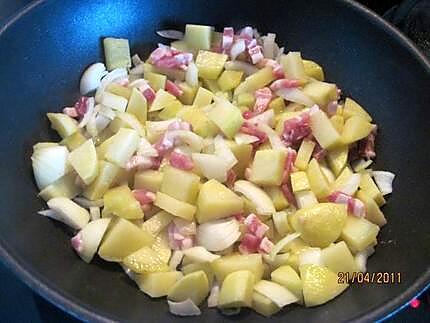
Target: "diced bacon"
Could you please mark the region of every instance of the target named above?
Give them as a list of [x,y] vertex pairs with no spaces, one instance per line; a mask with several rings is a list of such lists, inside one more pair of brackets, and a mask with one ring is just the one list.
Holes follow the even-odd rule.
[[132,191],[132,192],[135,198],[141,205],[142,206],[150,204],[154,202],[156,197],[154,193],[144,189],[136,189]]
[[255,253],[258,249],[261,242],[261,239],[252,234],[248,233],[245,233],[238,248],[241,253],[244,254]]
[[242,114],[243,118],[245,119],[249,119],[255,116],[255,115],[256,114],[251,111],[244,111]]
[[343,204],[347,205],[348,214],[349,213],[357,217],[364,217],[366,213],[366,211],[364,203],[360,200],[349,195],[339,191],[336,191],[332,193],[327,197],[327,201],[339,204]]
[[261,46],[257,45],[256,45],[252,47],[249,47],[248,45],[248,53],[250,57],[253,64],[257,64],[259,62],[264,59]]
[[363,158],[371,159],[376,157],[375,146],[375,141],[377,133],[377,127],[375,124],[375,126],[371,133],[365,138],[359,141],[358,146],[358,153],[360,157],[365,157]]
[[75,236],[71,238],[71,244],[73,248],[74,249],[78,252],[81,252],[83,248],[83,244],[82,235],[79,231]]
[[171,165],[176,168],[184,170],[189,170],[193,169],[194,165],[192,159],[188,156],[184,154],[174,151],[170,154],[169,161],[170,165]]
[[149,169],[153,167],[153,159],[151,158],[139,155],[135,155],[130,158],[130,159],[126,164],[126,168],[127,170],[138,169]]
[[311,133],[309,112],[304,112],[298,116],[288,119],[284,123],[284,129],[281,138],[287,147],[293,146],[294,147],[300,143],[302,139],[310,135]]
[[240,37],[247,40],[251,41],[252,40],[254,35],[252,27],[246,26],[248,27],[245,27],[240,31],[239,36]]
[[339,100],[342,94],[342,90],[340,88],[336,87],[337,97],[338,101]]
[[267,237],[264,237],[261,241],[259,247],[258,246],[258,251],[262,253],[270,253],[274,245]]
[[79,116],[75,107],[66,107],[63,109],[63,113],[67,115],[72,118],[77,118]]
[[146,81],[141,81],[141,86],[140,84],[137,88],[144,96],[149,103],[152,103],[155,98],[156,94],[155,92]]
[[89,99],[91,98],[83,96],[75,103],[74,107],[79,117],[83,117],[87,111],[88,109]]
[[225,27],[223,31],[222,42],[222,46],[220,47],[224,50],[227,50],[232,46],[234,38],[234,29],[231,27]]
[[266,141],[267,140],[267,136],[264,132],[260,130],[254,125],[250,123],[245,122],[241,127],[239,131],[246,134],[254,136],[260,139],[258,143],[262,143]]
[[194,236],[196,232],[196,227],[194,222],[190,222],[184,221],[184,224],[180,224],[173,222],[169,224],[168,229],[168,235],[169,245],[171,249],[176,250],[181,250],[191,248],[194,244]]
[[291,148],[287,148],[287,154],[284,167],[284,177],[283,175],[284,181],[282,182],[286,182],[289,179],[290,175],[293,170],[295,161],[297,156],[297,152],[293,149]]
[[158,61],[165,57],[169,57],[173,56],[172,50],[167,46],[160,46],[154,50],[150,55],[149,59],[153,62],[156,61]]
[[165,89],[168,92],[176,97],[178,97],[182,95],[183,94],[183,90],[177,85],[173,82],[169,80],[166,80]]
[[166,154],[174,147],[176,138],[175,137],[172,132],[172,131],[177,130],[185,130],[190,131],[191,129],[191,124],[187,122],[183,121],[175,121],[171,123],[170,123],[168,127],[166,132],[164,134],[153,146],[157,151],[159,156],[163,156]]
[[152,165],[150,169],[154,170],[158,170],[160,168],[163,157],[159,157],[161,156],[157,157],[152,157],[150,158],[152,163]]
[[282,185],[281,188],[282,191],[285,197],[290,204],[296,207],[297,207],[297,203],[291,187],[291,184],[288,180],[288,182]]
[[331,116],[335,115],[337,111],[338,107],[338,102],[336,101],[332,101],[328,103],[327,106],[326,110],[328,115]]
[[[285,74],[282,67],[277,61],[272,59],[264,58],[264,59],[260,61],[257,65],[259,68],[267,67],[268,66],[272,68],[274,77],[275,77],[278,79],[283,79],[285,76]],[[275,91],[279,90],[277,89],[273,91]],[[272,87],[270,88],[273,90]],[[275,80],[274,84],[276,82]]]
[[190,53],[185,53],[173,48],[163,45],[159,44],[159,47],[152,52],[148,60],[155,66],[163,68],[172,69],[179,69],[186,70],[187,66],[192,60],[194,56]]
[[266,87],[256,90],[255,93],[255,97],[256,101],[254,105],[253,110],[255,113],[259,114],[265,111],[267,108],[272,98],[272,94],[271,90],[267,87]]
[[270,89],[275,92],[282,89],[287,88],[296,88],[302,85],[301,81],[296,79],[288,79],[284,78],[275,81],[271,84]]
[[182,240],[182,244],[181,249],[183,250],[188,249],[194,246],[194,240],[192,238],[188,237],[187,237]]
[[243,223],[245,219],[244,213],[235,213],[237,214],[233,214],[233,216],[238,222]]
[[246,226],[247,232],[252,234],[259,238],[263,238],[266,232],[268,231],[269,227],[260,220],[256,215],[251,213],[245,218],[244,223]]
[[225,183],[227,187],[232,188],[236,180],[237,176],[234,170],[233,169],[229,169],[227,173],[227,178],[226,183]]

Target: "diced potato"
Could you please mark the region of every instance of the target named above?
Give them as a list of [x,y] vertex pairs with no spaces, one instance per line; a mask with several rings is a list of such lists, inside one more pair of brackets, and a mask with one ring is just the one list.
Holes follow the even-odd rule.
[[321,161],[319,166],[320,166],[321,171],[324,175],[324,176],[329,184],[329,185],[333,185],[331,184],[334,183],[335,179],[336,179],[334,174],[331,170],[327,165],[327,164],[324,160],[322,161]]
[[304,87],[303,92],[309,97],[317,104],[321,107],[325,107],[331,101],[336,100],[338,95],[337,92],[337,88],[335,84],[317,81],[315,82],[310,82]]
[[338,275],[325,267],[317,265],[304,265],[300,267],[300,274],[303,284],[303,293],[305,304],[308,307],[320,305],[325,303],[342,293],[348,286],[348,284],[338,284]]
[[273,186],[281,184],[282,180],[286,156],[286,152],[282,150],[260,150],[256,152],[253,163],[252,163],[250,180],[258,185],[271,185]]
[[366,121],[371,122],[372,120],[371,116],[360,106],[357,102],[350,98],[346,98],[343,111],[343,115],[345,119],[347,119],[353,116],[360,116],[366,120]]
[[198,107],[196,108],[201,108],[211,104],[213,99],[214,94],[210,91],[202,87],[199,87],[197,91],[196,95],[194,99],[193,106]]
[[301,300],[303,299],[302,287],[302,282],[299,275],[297,273],[290,265],[285,265],[278,268],[271,273],[271,280],[283,286],[293,293],[295,296]]
[[106,192],[103,197],[104,203],[104,208],[111,213],[120,217],[127,219],[141,219],[144,215],[139,202],[135,198],[128,186],[123,186],[115,187]]
[[261,254],[234,254],[230,255],[227,255],[215,260],[210,264],[213,270],[217,280],[220,282],[224,281],[225,277],[229,274],[235,272],[243,270],[248,270],[252,272],[255,277],[255,281],[259,280],[263,277],[264,268]]
[[330,120],[333,126],[337,131],[338,133],[342,133],[344,125],[344,120],[343,116],[337,115],[337,114],[330,117]]
[[128,102],[124,97],[113,94],[109,92],[105,91],[101,95],[100,103],[104,106],[108,107],[116,111],[125,112]]
[[204,50],[199,50],[198,54],[196,58],[196,64],[198,68],[199,72],[199,77],[209,80],[216,80],[221,73],[228,58],[228,56],[224,54],[221,54]]
[[98,163],[96,151],[93,141],[90,139],[84,143],[70,153],[68,158],[69,162],[82,180],[86,184],[84,185],[89,185],[96,178],[98,174]]
[[159,297],[166,296],[173,285],[179,280],[183,277],[182,273],[177,271],[171,271],[167,272],[156,272],[144,274],[135,274],[135,280],[141,291],[142,291],[151,297],[155,298]]
[[79,131],[76,131],[71,135],[63,139],[60,143],[61,145],[65,145],[68,149],[70,151],[74,150],[80,146],[87,140],[85,136]]
[[213,179],[208,181],[201,186],[197,201],[197,212],[196,217],[198,222],[202,223],[230,216],[243,210],[243,203],[242,199],[224,185]]
[[312,155],[313,151],[315,147],[315,142],[311,140],[305,139],[304,139],[301,144],[299,149],[297,155],[294,165],[300,170],[306,170],[307,167]]
[[142,274],[144,273],[165,272],[169,270],[169,267],[160,254],[153,250],[148,246],[143,246],[143,247],[125,257],[123,260],[124,265],[131,269],[134,272]]
[[194,107],[189,107],[181,109],[177,116],[183,120],[189,122],[192,126],[194,132],[199,135],[203,137],[213,137],[219,132],[219,128],[214,124],[201,109]]
[[129,170],[123,169],[121,168],[118,173],[116,177],[112,186],[120,186],[122,185],[131,186],[133,182],[134,178],[135,170]]
[[237,96],[237,102],[238,106],[243,106],[250,107],[254,106],[255,102],[255,96],[251,93],[242,93]]
[[186,265],[182,267],[181,271],[182,271],[184,275],[188,275],[189,274],[197,271],[201,271],[201,270],[205,272],[208,279],[209,285],[212,286],[213,281],[214,277],[214,273],[210,264],[206,262],[202,263],[191,263]]
[[[106,158],[106,154],[108,150],[109,147],[114,140],[115,139],[115,135],[113,135],[111,136],[100,143],[99,144],[96,148],[97,156],[99,160],[105,160]],[[109,130],[111,134],[113,132]],[[107,127],[106,129],[108,129]]]
[[379,232],[379,228],[378,225],[374,224],[367,220],[363,218],[359,218],[352,216],[348,216],[342,231],[341,239],[345,241],[352,252],[355,253],[359,252],[365,249],[369,246],[373,244]]
[[[154,241],[152,245],[151,244],[151,249],[155,252],[162,262],[167,264],[171,258],[172,252],[171,247],[170,249],[168,234],[167,230],[164,230],[154,238]],[[147,227],[143,225],[141,225],[143,231],[144,231],[148,228]]]
[[137,149],[139,144],[139,136],[136,130],[131,129],[121,128],[113,137],[111,142],[106,152],[105,158],[109,161],[123,168],[124,168],[127,162]]
[[330,192],[330,188],[329,184],[320,167],[316,159],[312,159],[308,166],[307,172],[307,176],[309,181],[310,187],[318,199],[321,199],[327,196]]
[[284,55],[281,56],[280,63],[285,73],[286,77],[292,79],[305,80],[306,78],[305,70],[302,58],[301,57],[301,53],[299,52],[289,52],[288,54]]
[[348,161],[348,154],[349,150],[348,146],[342,146],[340,147],[335,149],[328,152],[327,156],[327,160],[330,167],[333,172],[334,172],[335,176],[340,176],[338,175],[342,172],[346,165]]
[[218,84],[216,79],[207,79],[203,78],[203,82],[204,86],[212,92],[212,93],[216,93],[220,91]]
[[380,206],[384,205],[386,201],[385,200],[382,194],[377,186],[371,177],[369,173],[363,172],[361,174],[361,180],[359,186],[361,190],[365,191],[366,194],[375,200],[378,205],[379,206]]
[[146,72],[144,75],[150,86],[154,91],[157,91],[161,89],[165,89],[165,84],[167,79],[166,75],[164,75],[152,72]]
[[360,189],[357,193],[357,198],[361,200],[364,203],[366,211],[366,219],[375,224],[376,224],[381,227],[387,223],[387,222],[384,215],[373,198],[368,195],[365,191],[361,190]]
[[142,229],[146,230],[155,236],[159,234],[173,219],[173,216],[165,211],[159,211],[154,215],[143,223],[141,227],[142,227]]
[[171,288],[167,296],[168,299],[178,302],[184,301],[187,299],[191,299],[197,306],[201,304],[208,294],[210,289],[208,280],[206,275],[204,271],[200,270],[186,275],[175,283]]
[[211,46],[211,39],[213,27],[209,26],[201,25],[186,24],[185,30],[185,34],[184,39],[186,43],[188,48],[199,50],[201,49],[205,50],[209,50]]
[[219,88],[223,91],[227,91],[231,90],[235,88],[240,84],[243,74],[241,71],[225,70],[217,80]]
[[279,114],[283,112],[286,107],[284,99],[281,97],[276,97],[276,98],[272,100],[269,104],[268,109],[274,109],[272,110],[276,113],[274,114]]
[[240,110],[235,106],[225,99],[217,98],[214,105],[208,114],[209,119],[213,121],[221,130],[226,137],[232,139],[238,131],[242,125],[244,121]]
[[57,131],[57,132],[63,139],[68,137],[75,133],[75,132],[79,130],[77,121],[73,119],[67,115],[62,113],[47,113],[47,116],[51,124],[51,128]]
[[188,52],[190,52],[190,49],[187,44],[185,40],[178,40],[171,42],[170,46],[177,49],[181,51]]
[[245,214],[249,214],[252,213],[256,214],[258,213],[256,209],[256,205],[250,200],[244,196],[241,196],[241,198],[243,201],[243,211]]
[[144,125],[147,120],[147,102],[145,98],[142,93],[135,88],[133,88],[128,103],[126,112],[132,114]]
[[276,211],[272,201],[265,191],[261,188],[253,183],[249,181],[243,180],[237,180],[234,184],[233,190],[243,195],[247,198],[252,201],[256,208],[257,214],[264,216],[268,216],[272,214]]
[[183,107],[182,103],[179,100],[175,100],[165,106],[163,110],[159,112],[158,117],[162,120],[166,120],[174,118],[177,114]]
[[338,239],[343,231],[346,227],[345,223],[347,216],[347,211],[345,205],[330,203],[320,203],[311,207],[300,209],[294,214],[290,216],[290,223],[295,230],[301,233],[301,238],[313,247],[318,247],[322,248],[327,246]]
[[297,172],[293,172],[290,176],[292,189],[294,193],[302,191],[310,190],[310,185],[305,171],[297,171]]
[[71,199],[78,195],[83,190],[80,186],[76,184],[76,173],[71,172],[66,174],[58,179],[54,182],[47,186],[42,190],[40,191],[39,196],[43,198],[46,201],[56,197],[65,197]]
[[111,121],[108,127],[113,132],[111,133],[116,133],[122,128],[132,129],[136,130],[139,134],[140,136],[144,136],[145,132],[144,128],[143,127],[134,115],[127,113],[118,112],[116,117]]
[[321,109],[312,113],[310,117],[310,126],[312,130],[312,133],[322,148],[327,149],[332,148],[341,142],[341,137],[332,124],[325,113]]
[[311,77],[319,81],[324,81],[324,74],[323,70],[321,66],[315,62],[311,60],[303,60],[303,62],[305,73],[308,77]]
[[103,41],[105,57],[106,66],[109,71],[118,68],[126,68],[131,67],[131,63],[129,43],[127,39],[113,38],[104,38]]
[[153,240],[153,236],[147,232],[140,229],[140,228],[129,221],[122,218],[116,218],[111,224],[104,237],[98,252],[99,256],[105,260],[110,261],[121,261],[126,257],[144,246],[147,246],[151,244]]
[[375,126],[362,117],[357,115],[351,117],[347,119],[344,125],[342,133],[342,142],[345,144],[350,144],[354,142],[364,138],[368,136]]
[[271,67],[266,67],[261,69],[255,73],[247,77],[240,85],[235,88],[234,95],[235,97],[243,93],[254,93],[258,89],[263,88],[274,80],[275,80],[275,76],[273,74]]
[[91,200],[96,200],[102,198],[103,196],[108,190],[112,185],[119,172],[120,168],[116,165],[106,161],[99,161],[98,169],[99,169],[98,175],[94,181],[83,191],[83,196]]
[[107,85],[106,90],[107,91],[111,93],[122,97],[126,99],[127,100],[129,100],[132,94],[132,88],[126,87],[114,82]]
[[255,291],[254,290],[252,297],[252,308],[258,313],[264,316],[269,317],[276,313],[280,311],[280,308],[271,300],[267,297]]
[[163,169],[164,174],[163,179],[160,190],[161,192],[166,194],[181,201],[189,203],[194,204],[197,198],[198,193],[200,184],[200,177],[191,172],[186,171],[170,166],[166,165]]
[[292,293],[287,289],[281,285],[272,281],[264,280],[260,280],[262,281],[257,282],[254,287],[254,291],[256,291],[271,299],[272,301],[280,307],[283,307],[289,304],[297,302],[299,299]]
[[247,270],[241,270],[230,273],[226,276],[222,284],[219,295],[218,303],[218,307],[223,308],[250,307],[252,306],[252,299],[253,289],[255,282],[255,276],[251,271]]
[[331,245],[323,249],[321,253],[321,257],[323,262],[329,269],[335,273],[344,272],[349,272],[352,276],[354,272],[358,271],[358,269],[353,256],[344,241],[339,242]]
[[183,82],[178,85],[183,92],[183,93],[179,98],[179,99],[182,103],[186,105],[190,105],[193,104],[197,91],[198,87],[193,87],[186,83],[187,82]]
[[276,210],[279,211],[284,209],[289,206],[289,202],[288,201],[285,197],[281,189],[277,186],[267,186],[269,187],[265,187],[265,190],[271,199]]
[[189,221],[193,220],[196,210],[195,206],[185,202],[183,202],[161,192],[157,192],[156,199],[153,204],[155,205],[171,214]]
[[250,144],[238,144],[232,141],[227,141],[227,144],[231,150],[237,160],[237,163],[233,166],[233,170],[237,176],[237,178],[243,178],[245,170],[248,166],[250,162],[252,153],[252,145]]
[[346,166],[336,179],[334,183],[331,186],[331,191],[333,192],[342,188],[344,185],[353,174],[353,173],[349,166]]
[[156,192],[160,189],[163,179],[163,173],[159,171],[153,170],[145,170],[137,172],[136,173],[134,177],[134,189],[144,189],[148,190],[152,192]]
[[163,109],[167,106],[178,99],[175,99],[177,98],[163,89],[159,89],[156,93],[156,95],[154,101],[153,101],[149,110],[150,112],[162,110]]

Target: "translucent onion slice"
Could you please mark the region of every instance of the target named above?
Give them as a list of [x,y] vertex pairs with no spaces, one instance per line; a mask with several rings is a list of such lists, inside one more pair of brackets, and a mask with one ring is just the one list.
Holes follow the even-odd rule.
[[271,127],[274,126],[275,120],[275,115],[273,109],[270,109],[247,120],[248,123],[256,124],[265,124],[271,126]]
[[224,160],[226,164],[229,169],[236,165],[238,161],[237,160],[235,156],[224,140],[221,135],[217,135],[214,139],[213,143],[214,143],[215,150],[215,154]]
[[240,145],[243,144],[248,144],[253,143],[259,141],[259,139],[258,137],[242,133],[237,133],[234,138],[236,143]]
[[195,247],[189,248],[185,250],[183,250],[184,256],[188,256],[186,257],[193,262],[200,263],[208,262],[212,262],[221,257],[218,255],[216,255],[210,252],[205,248],[201,246],[197,246]]
[[392,193],[393,189],[393,188],[392,184],[395,177],[395,174],[387,171],[373,171],[372,174],[379,189],[383,195],[384,195]]
[[175,302],[168,300],[169,310],[172,314],[180,316],[196,316],[201,315],[201,311],[200,310],[194,303],[191,299],[187,299],[187,300],[180,302]]
[[292,241],[299,237],[300,237],[300,233],[299,233],[295,232],[297,233],[293,233],[286,236],[275,244],[272,249],[272,250],[269,255],[271,260],[275,259],[275,256],[287,245]]
[[304,93],[304,92],[297,88],[284,88],[277,91],[276,90],[276,94],[281,97],[288,101],[298,103],[307,106],[312,106],[315,104],[313,100]]
[[197,244],[202,246],[211,251],[221,251],[226,249],[233,245],[239,238],[241,234],[238,221],[233,218],[229,218],[225,219],[222,219],[205,223],[198,226],[196,238],[197,238]]
[[248,76],[257,72],[258,70],[255,66],[245,62],[239,61],[227,61],[224,66],[226,70],[244,71],[242,72],[244,72],[246,76]]
[[208,303],[208,307],[217,307],[218,303],[218,302],[220,287],[217,281],[215,281],[212,287],[207,301]]
[[289,304],[297,302],[299,299],[291,292],[286,288],[276,283],[266,280],[262,280],[254,285],[254,290],[265,296],[274,302],[277,306],[281,308]]
[[182,31],[174,30],[160,30],[155,32],[160,36],[164,38],[176,40],[180,40],[184,38],[184,34]]
[[271,145],[273,149],[281,150],[285,150],[287,149],[281,140],[279,136],[271,127],[266,124],[260,124],[259,123],[258,128],[266,134],[269,139]]
[[198,168],[203,174],[207,179],[215,179],[221,182],[225,182],[227,178],[227,173],[229,169],[227,165],[223,159],[218,156],[210,154],[193,153],[192,156],[193,161]]
[[99,87],[101,83],[101,79],[108,73],[104,64],[102,63],[94,63],[87,68],[84,72],[81,78],[80,83],[80,91],[81,95],[85,95],[95,90]]

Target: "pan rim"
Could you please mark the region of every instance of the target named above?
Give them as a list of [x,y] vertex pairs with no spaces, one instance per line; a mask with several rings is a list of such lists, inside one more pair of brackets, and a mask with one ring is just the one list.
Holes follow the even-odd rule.
[[[25,267],[25,261],[20,260],[7,250],[5,241],[0,237],[0,257],[3,264],[12,271],[15,275],[35,292],[39,295],[65,312],[80,320],[86,321],[103,322],[116,322],[118,319],[111,314],[101,311],[96,312],[78,300],[65,295],[59,290],[49,284],[44,278],[33,275],[29,269]],[[408,305],[409,301],[430,288],[430,266],[418,279],[401,294],[394,298],[384,305],[370,311],[363,316],[358,317],[354,317],[349,321],[354,322],[382,321],[388,319]],[[336,0],[336,2],[340,2],[354,10],[358,14],[362,15],[390,34],[391,38],[396,38],[398,42],[410,52],[421,64],[426,71],[430,74],[430,61],[416,46],[413,42],[392,25],[370,9],[352,0]],[[4,33],[20,19],[37,7],[47,2],[47,0],[35,0],[21,9],[9,18],[5,20],[0,28],[0,40]]]

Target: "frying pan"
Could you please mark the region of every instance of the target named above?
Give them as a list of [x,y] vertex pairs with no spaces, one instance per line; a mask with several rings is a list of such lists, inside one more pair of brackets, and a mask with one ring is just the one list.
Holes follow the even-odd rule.
[[327,79],[338,83],[346,94],[356,99],[368,109],[380,127],[375,168],[390,170],[397,174],[394,192],[384,209],[389,222],[381,231],[376,254],[369,259],[369,272],[401,272],[401,284],[355,284],[338,298],[322,306],[311,308],[292,306],[278,314],[273,320],[304,321],[312,322],[363,321],[381,319],[408,301],[430,282],[430,221],[427,195],[430,184],[430,155],[428,147],[430,110],[430,65],[408,40],[372,12],[351,1],[329,0],[250,1],[246,0],[190,1],[129,0],[95,1],[37,1],[27,7],[0,29],[0,98],[1,106],[0,129],[0,213],[0,254],[3,261],[25,282],[38,293],[66,311],[84,320],[97,321],[138,321],[153,322],[184,321],[225,322],[232,321],[265,322],[270,321],[251,311],[244,311],[237,317],[222,316],[215,310],[204,310],[202,317],[178,319],[168,313],[165,300],[150,299],[138,290],[117,265],[96,260],[88,266],[78,258],[69,246],[69,237],[62,226],[35,213],[45,205],[37,196],[30,166],[31,147],[35,142],[52,138],[53,134],[44,116],[47,111],[59,110],[64,104],[72,104],[78,97],[78,82],[85,65],[103,59],[100,38],[107,36],[125,37],[131,40],[132,50],[144,56],[161,40],[154,31],[167,28],[183,28],[185,23],[211,24],[217,27],[253,25],[263,32],[275,32],[288,50],[300,50],[305,58],[315,59],[325,68]]

